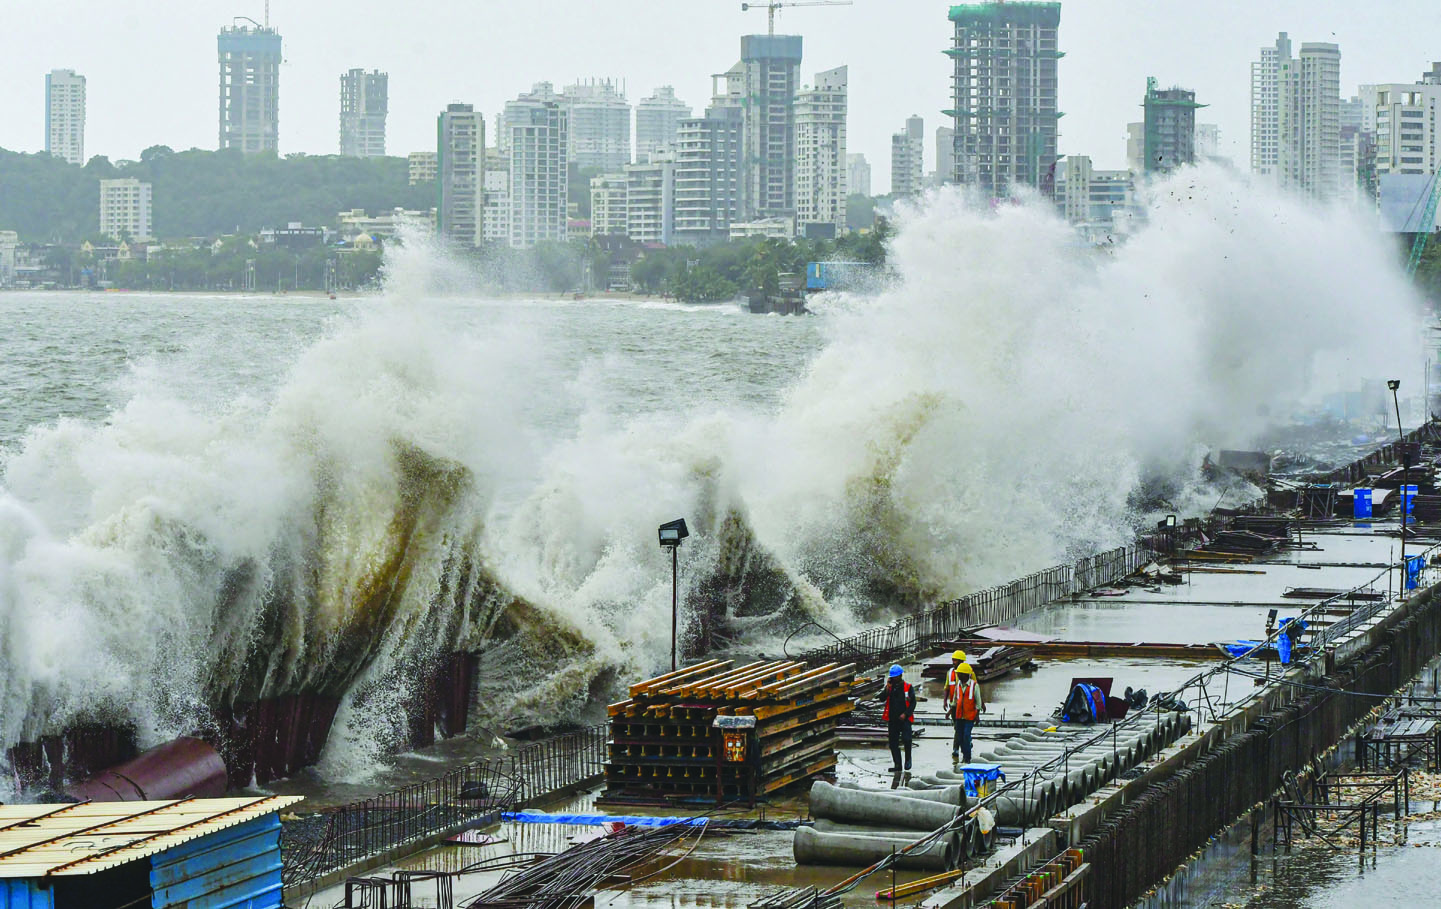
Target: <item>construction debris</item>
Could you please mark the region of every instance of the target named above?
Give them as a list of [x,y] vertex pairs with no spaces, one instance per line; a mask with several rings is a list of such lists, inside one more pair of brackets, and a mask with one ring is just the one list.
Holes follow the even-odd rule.
[[609,706],[610,737],[603,804],[649,804],[679,801],[716,804],[739,800],[750,801],[835,766],[836,725],[852,708],[851,692],[856,673],[852,664],[828,664],[816,667],[793,661],[757,662],[735,667],[731,661],[710,660],[631,686],[628,700]]

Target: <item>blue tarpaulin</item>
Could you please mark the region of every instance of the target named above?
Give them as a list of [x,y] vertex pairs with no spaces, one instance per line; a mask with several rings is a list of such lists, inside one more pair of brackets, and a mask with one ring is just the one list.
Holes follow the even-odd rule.
[[1406,589],[1411,590],[1415,590],[1418,586],[1420,573],[1425,566],[1425,555],[1419,555],[1406,558]]
[[611,823],[620,823],[632,826],[648,826],[659,827],[680,824],[691,826],[701,826],[708,823],[709,819],[705,817],[679,817],[625,816],[570,814],[554,814],[538,811],[524,810],[519,812],[506,812],[501,815],[501,820],[528,823],[590,825],[595,826]]

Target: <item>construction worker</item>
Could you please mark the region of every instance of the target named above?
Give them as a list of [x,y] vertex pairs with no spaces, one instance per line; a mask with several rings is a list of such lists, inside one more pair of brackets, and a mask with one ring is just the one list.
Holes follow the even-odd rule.
[[982,692],[973,670],[965,660],[965,653],[957,650],[953,655],[953,667],[948,675],[943,707],[945,715],[952,718],[954,725],[952,764],[957,764],[959,755],[964,757],[964,764],[972,761],[972,732],[979,715],[985,708]]
[[[903,679],[903,668],[899,665],[892,665],[889,671],[887,685],[884,692],[884,705],[883,718],[887,726],[889,748],[893,757],[893,765],[889,771],[895,773],[912,768],[912,727],[916,705],[916,695],[912,686]],[[901,759],[901,748],[903,744],[905,752],[904,765]]]

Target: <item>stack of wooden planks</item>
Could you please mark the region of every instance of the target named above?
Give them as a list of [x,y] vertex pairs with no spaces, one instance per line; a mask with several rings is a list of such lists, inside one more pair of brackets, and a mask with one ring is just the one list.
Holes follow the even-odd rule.
[[[814,667],[796,661],[756,662],[737,666],[731,661],[710,660],[630,686],[628,699],[608,707],[610,730],[604,801],[614,803],[753,799],[835,766],[836,722],[852,710],[851,690],[856,674],[853,664],[830,664]],[[754,728],[744,761],[727,760],[717,717],[754,718]],[[750,722],[744,719],[728,722],[745,727]]]

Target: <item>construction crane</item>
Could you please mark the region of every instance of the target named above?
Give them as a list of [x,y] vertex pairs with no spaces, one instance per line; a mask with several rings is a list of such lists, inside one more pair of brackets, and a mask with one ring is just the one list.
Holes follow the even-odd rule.
[[1428,241],[1435,226],[1438,204],[1441,200],[1441,169],[1433,177],[1431,191],[1417,228],[1417,232],[1406,267],[1407,277],[1414,277],[1423,255]]
[[764,8],[768,13],[768,36],[774,36],[775,18],[777,10],[784,7],[801,7],[853,5],[853,0],[794,0],[768,0],[768,2],[752,3],[743,2],[741,5],[742,11]]

